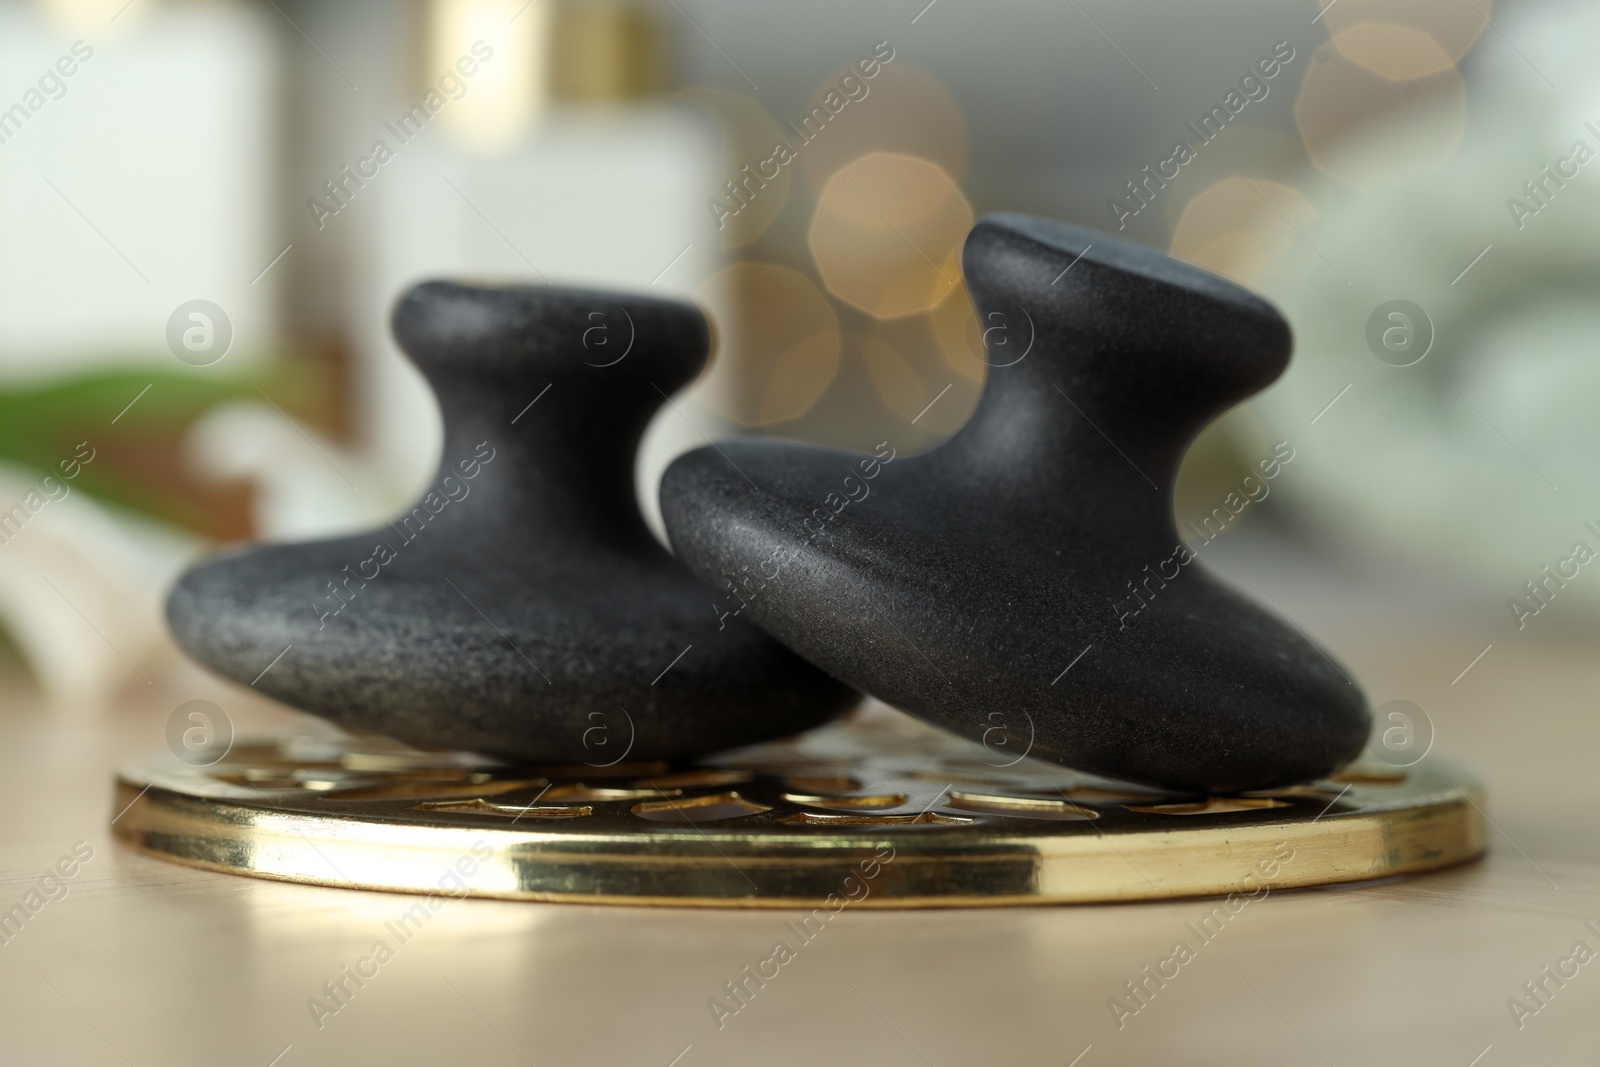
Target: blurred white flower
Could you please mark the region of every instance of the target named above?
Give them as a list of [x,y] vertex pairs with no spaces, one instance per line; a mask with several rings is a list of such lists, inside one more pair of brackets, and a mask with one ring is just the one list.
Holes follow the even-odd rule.
[[[0,624],[20,651],[49,706],[85,716],[102,711],[123,686],[153,684],[172,654],[160,612],[163,593],[196,544],[192,537],[122,514],[114,516],[80,490],[72,489],[64,496],[48,501],[34,513],[0,545]],[[35,470],[0,463],[0,510],[8,509],[37,491],[41,478]]]
[[[1501,26],[1517,47],[1487,36],[1469,76],[1469,124],[1463,143],[1443,164],[1371,193],[1358,192],[1322,174],[1308,174],[1299,186],[1318,214],[1281,243],[1283,222],[1266,209],[1237,262],[1269,265],[1241,277],[1280,305],[1294,326],[1297,354],[1286,377],[1251,405],[1270,435],[1304,442],[1294,473],[1280,488],[1280,502],[1329,540],[1411,567],[1441,569],[1457,582],[1522,596],[1525,584],[1581,540],[1600,551],[1600,538],[1583,524],[1600,521],[1600,426],[1591,415],[1600,398],[1600,299],[1600,75],[1586,49],[1600,31],[1600,8],[1562,3],[1508,14]],[[1426,357],[1407,367],[1380,360],[1369,340],[1369,323],[1382,304],[1410,300],[1427,314],[1412,326],[1435,334]],[[1423,111],[1352,133],[1370,151],[1403,143],[1449,117]],[[1531,218],[1512,209],[1511,200],[1529,203],[1529,182],[1542,191]],[[1570,595],[1600,601],[1600,581],[1579,581]],[[1597,157],[1581,167],[1570,158],[1581,140]],[[1546,180],[1546,166],[1570,175],[1558,182]],[[1378,314],[1379,331],[1397,321]]]
[[391,465],[376,462],[369,452],[355,452],[327,438],[315,428],[295,421],[270,407],[254,403],[220,405],[202,416],[191,429],[184,446],[190,466],[202,477],[219,481],[254,480],[257,492],[253,521],[260,539],[271,541],[328,537],[383,525],[422,492],[418,487],[399,484]]

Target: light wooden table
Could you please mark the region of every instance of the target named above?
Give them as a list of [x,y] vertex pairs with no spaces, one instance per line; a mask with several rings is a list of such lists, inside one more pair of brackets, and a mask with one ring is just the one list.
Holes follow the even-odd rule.
[[[1600,865],[1597,861],[1600,660],[1574,634],[1551,627],[1511,633],[1490,600],[1430,610],[1290,560],[1258,564],[1246,555],[1232,564],[1343,655],[1376,702],[1404,696],[1431,713],[1440,750],[1475,766],[1488,782],[1492,851],[1484,862],[1436,875],[1357,887],[1277,893],[1250,905],[1119,1030],[1107,1003],[1210,908],[1201,902],[907,913],[846,911],[720,1030],[706,1003],[782,936],[787,913],[583,907],[468,900],[450,902],[320,1029],[306,1002],[369,950],[408,898],[250,880],[171,866],[115,846],[107,833],[113,768],[129,754],[162,749],[165,719],[177,702],[203,695],[225,705],[245,733],[304,721],[199,680],[133,694],[116,711],[75,722],[41,712],[14,679],[0,715],[0,789],[8,819],[0,848],[0,910],[20,901],[81,840],[94,855],[0,951],[0,1063],[26,1065],[308,1065],[312,1064],[761,1065],[840,1063],[964,1065],[1255,1064],[1594,1064],[1600,1057],[1600,961],[1579,968],[1520,1029],[1506,1005],[1582,941],[1600,953]],[[1494,648],[1452,685],[1466,663],[1492,641]]]

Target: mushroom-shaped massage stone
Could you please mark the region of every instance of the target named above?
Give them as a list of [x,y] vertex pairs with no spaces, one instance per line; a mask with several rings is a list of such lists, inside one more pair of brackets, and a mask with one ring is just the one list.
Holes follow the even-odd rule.
[[830,674],[931,723],[991,744],[994,753],[1022,753],[1103,775],[1190,790],[1243,791],[1315,779],[1357,756],[1369,732],[1367,702],[1346,673],[1284,618],[1210,575],[1174,528],[1172,488],[1184,450],[1208,421],[1275,380],[1287,365],[1291,331],[1274,307],[1227,281],[1138,246],[1086,229],[1017,214],[982,219],[966,240],[962,267],[987,343],[987,381],[973,417],[952,439],[920,456],[898,454],[891,440],[872,457],[799,444],[739,441],[689,452],[670,465],[661,487],[665,520],[675,552],[710,585],[744,581],[745,614]]
[[707,361],[708,331],[701,313],[678,301],[546,287],[479,287],[432,281],[408,292],[392,316],[396,338],[438,395],[444,422],[443,459],[426,495],[388,525],[356,536],[304,544],[258,547],[205,562],[181,577],[167,604],[170,626],[189,655],[218,673],[343,725],[418,744],[483,751],[538,762],[612,762],[683,757],[791,734],[837,716],[857,695],[746,622],[717,609],[727,593],[705,587],[653,539],[636,505],[634,470],[637,447],[650,417]]

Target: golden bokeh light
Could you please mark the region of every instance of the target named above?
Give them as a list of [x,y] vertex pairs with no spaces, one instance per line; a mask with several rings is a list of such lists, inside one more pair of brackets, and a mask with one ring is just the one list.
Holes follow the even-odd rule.
[[73,32],[92,31],[101,36],[124,29],[131,22],[142,17],[149,4],[131,5],[128,0],[43,0],[40,6],[63,27]]
[[744,94],[706,87],[691,87],[674,94],[706,110],[717,124],[723,148],[722,179],[735,187],[715,190],[722,209],[713,212],[723,248],[743,247],[765,232],[787,203],[793,181],[793,165],[780,165],[774,151],[777,145],[793,142],[791,137],[759,103]]
[[1301,237],[1299,232],[1316,220],[1317,210],[1297,188],[1260,177],[1232,176],[1210,186],[1188,201],[1174,229],[1169,252],[1175,257],[1247,285],[1260,281]]
[[931,398],[931,394],[915,368],[897,348],[881,337],[867,336],[849,338],[849,347],[859,354],[875,390],[885,407],[908,422],[920,414]]
[[[440,122],[459,143],[478,153],[495,154],[508,150],[522,138],[548,102],[550,36],[555,21],[550,5],[539,5],[518,19],[520,0],[432,0],[427,10],[426,64],[421,77],[430,86],[450,72],[471,72],[471,89],[442,110]],[[482,42],[494,42],[486,54]],[[487,53],[493,61],[481,62]]]
[[1431,36],[1419,30],[1394,24],[1367,21],[1335,34],[1333,44],[1346,58],[1390,81],[1405,81],[1443,72],[1453,68],[1455,61]]
[[985,363],[982,333],[968,294],[963,284],[955,287],[950,296],[933,309],[930,316],[934,334],[940,352],[949,368],[968,382],[981,383],[985,374]]
[[1364,24],[1376,23],[1411,30],[1430,39],[1452,66],[1465,55],[1488,27],[1493,9],[1492,0],[1331,0],[1314,0],[1322,10],[1321,18],[1338,48],[1354,61],[1365,65],[1374,55],[1370,38],[1347,36],[1348,32]]
[[719,358],[727,367],[730,380],[725,414],[744,425],[766,425],[798,418],[810,410],[831,384],[839,371],[841,344],[838,318],[826,296],[807,277],[787,268],[745,260],[729,266],[706,282],[705,291],[718,294],[719,303],[730,308],[718,330]]
[[929,310],[947,298],[959,284],[959,251],[973,221],[972,209],[954,180],[935,163],[914,157],[877,152],[858,159],[835,174],[821,194],[807,240],[825,285],[837,298],[878,318],[892,318]]
[[814,189],[821,189],[840,168],[865,154],[876,151],[907,155],[931,161],[957,179],[965,173],[968,147],[967,123],[959,104],[932,74],[897,59],[880,67],[875,78],[854,80],[860,99],[849,102],[823,126],[818,120],[831,114],[824,103],[851,72],[844,69],[821,81],[804,114],[789,125],[799,162]]
[[[899,378],[897,370],[881,357],[874,376],[875,388],[886,407],[900,416],[918,436],[907,437],[908,447],[924,447],[950,435],[966,422],[982,391],[983,362],[972,350],[955,357],[945,351],[946,342],[939,334],[938,315],[950,316],[949,306],[966,298],[957,285],[957,294],[928,313],[889,320],[877,320],[871,326],[870,337],[884,343],[898,355],[921,383],[921,403],[911,411],[909,390],[891,400],[886,393]],[[946,323],[944,328],[958,334],[959,327]],[[956,370],[958,363],[966,373]]]
[[1458,147],[1465,129],[1466,97],[1464,82],[1454,67],[1416,78],[1397,81],[1355,61],[1330,44],[1318,50],[1308,69],[1293,111],[1308,156],[1319,169],[1365,192],[1388,186],[1441,164]]

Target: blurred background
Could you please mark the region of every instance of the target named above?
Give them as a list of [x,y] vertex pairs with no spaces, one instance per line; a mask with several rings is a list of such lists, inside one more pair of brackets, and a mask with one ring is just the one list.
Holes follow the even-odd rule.
[[[983,384],[983,344],[959,277],[960,243],[977,215],[1003,209],[1053,216],[1120,234],[1241,281],[1278,302],[1296,327],[1297,356],[1284,381],[1208,430],[1190,454],[1178,490],[1179,526],[1200,545],[1250,529],[1472,614],[1486,634],[1581,626],[1600,593],[1574,543],[1600,548],[1595,456],[1600,254],[1600,70],[1584,52],[1600,31],[1600,7],[1557,0],[1227,0],[1147,3],[921,0],[777,5],[695,0],[625,3],[554,0],[3,0],[0,35],[0,634],[45,700],[65,709],[99,709],[181,667],[160,623],[160,597],[184,562],[225,542],[325,535],[385,519],[422,490],[438,457],[438,417],[428,392],[388,337],[387,311],[405,285],[437,275],[627,287],[693,298],[713,317],[718,346],[710,370],[651,427],[638,479],[647,511],[661,467],[705,436],[778,435],[867,450],[886,437],[908,452],[932,446],[963,424]],[[1282,441],[1294,455],[1266,489],[1244,477]]]

